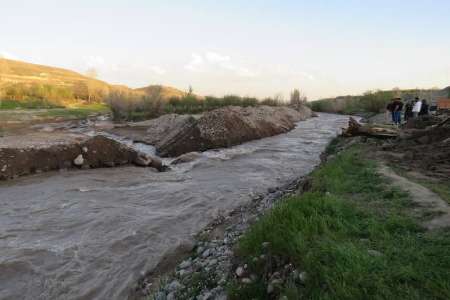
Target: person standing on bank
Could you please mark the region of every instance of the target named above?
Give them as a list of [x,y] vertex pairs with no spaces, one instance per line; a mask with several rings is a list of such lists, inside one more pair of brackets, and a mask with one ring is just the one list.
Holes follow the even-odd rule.
[[393,101],[393,106],[394,124],[396,125],[400,125],[401,123],[401,115],[403,107],[403,103],[401,99],[402,98],[395,98],[394,103]]
[[422,103],[417,96],[415,99],[415,103],[412,110],[413,114],[413,117],[416,118],[417,118],[420,112],[422,107]]
[[421,102],[421,108],[419,114],[417,115],[422,116],[424,116],[429,114],[429,105],[428,105],[426,100],[424,98]]
[[413,113],[412,111],[413,107],[413,103],[411,100],[407,102],[405,106],[405,113],[404,117],[405,121],[407,121],[413,117]]
[[394,122],[395,124],[394,113],[394,99],[390,99],[392,100],[387,104],[386,108],[386,112],[389,117],[385,117],[388,119],[390,116],[390,118],[393,124]]

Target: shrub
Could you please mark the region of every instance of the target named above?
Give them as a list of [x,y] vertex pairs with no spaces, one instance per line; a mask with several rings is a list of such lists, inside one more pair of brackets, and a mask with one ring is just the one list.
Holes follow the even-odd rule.
[[194,114],[212,110],[228,106],[240,106],[244,107],[253,106],[260,104],[275,106],[283,105],[280,99],[268,98],[260,102],[258,99],[250,97],[242,97],[234,95],[227,95],[221,98],[220,97],[208,96],[203,99],[199,98],[192,94],[188,94],[183,97],[172,97],[168,99],[163,99],[160,92],[156,91],[150,95],[145,95],[131,91],[113,91],[107,98],[107,102],[110,106],[115,120],[129,120],[134,121],[144,119],[154,118],[167,113],[190,114]]

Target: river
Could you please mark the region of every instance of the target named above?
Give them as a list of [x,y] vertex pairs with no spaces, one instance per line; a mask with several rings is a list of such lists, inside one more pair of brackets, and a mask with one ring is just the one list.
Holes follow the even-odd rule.
[[125,299],[130,289],[145,272],[155,267],[165,253],[188,241],[220,213],[225,213],[250,200],[255,193],[264,193],[270,188],[280,186],[311,171],[320,161],[319,157],[329,141],[346,125],[348,119],[343,116],[322,114],[317,118],[298,123],[297,127],[288,133],[247,143],[230,148],[205,152],[203,157],[192,162],[179,165],[167,172],[157,173],[145,168],[130,167],[46,173],[6,182],[0,184],[0,299]]

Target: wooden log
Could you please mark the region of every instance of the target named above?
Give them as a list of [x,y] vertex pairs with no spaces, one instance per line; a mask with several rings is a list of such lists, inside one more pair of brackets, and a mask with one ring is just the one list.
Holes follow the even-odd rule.
[[344,136],[359,136],[357,135],[369,136],[379,138],[396,138],[399,134],[399,129],[395,128],[382,127],[382,126],[374,124],[371,125],[367,124],[362,125],[352,117],[350,117],[347,130],[346,128],[343,133]]

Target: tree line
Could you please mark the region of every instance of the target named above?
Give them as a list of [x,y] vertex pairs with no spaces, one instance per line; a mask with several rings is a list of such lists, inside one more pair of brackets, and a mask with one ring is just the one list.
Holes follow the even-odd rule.
[[152,93],[144,95],[136,93],[132,91],[112,91],[107,98],[106,102],[110,107],[115,120],[123,120],[134,121],[154,118],[168,113],[187,114],[194,114],[212,110],[228,106],[238,106],[245,107],[261,105],[276,106],[285,105],[289,104],[293,106],[304,105],[308,99],[298,90],[294,90],[291,95],[289,103],[284,100],[281,96],[269,97],[263,99],[259,99],[254,97],[243,97],[235,95],[228,95],[221,97],[208,96],[204,97],[197,97],[192,93],[192,89],[182,97],[173,97],[166,99],[162,98],[160,89],[155,89]]

